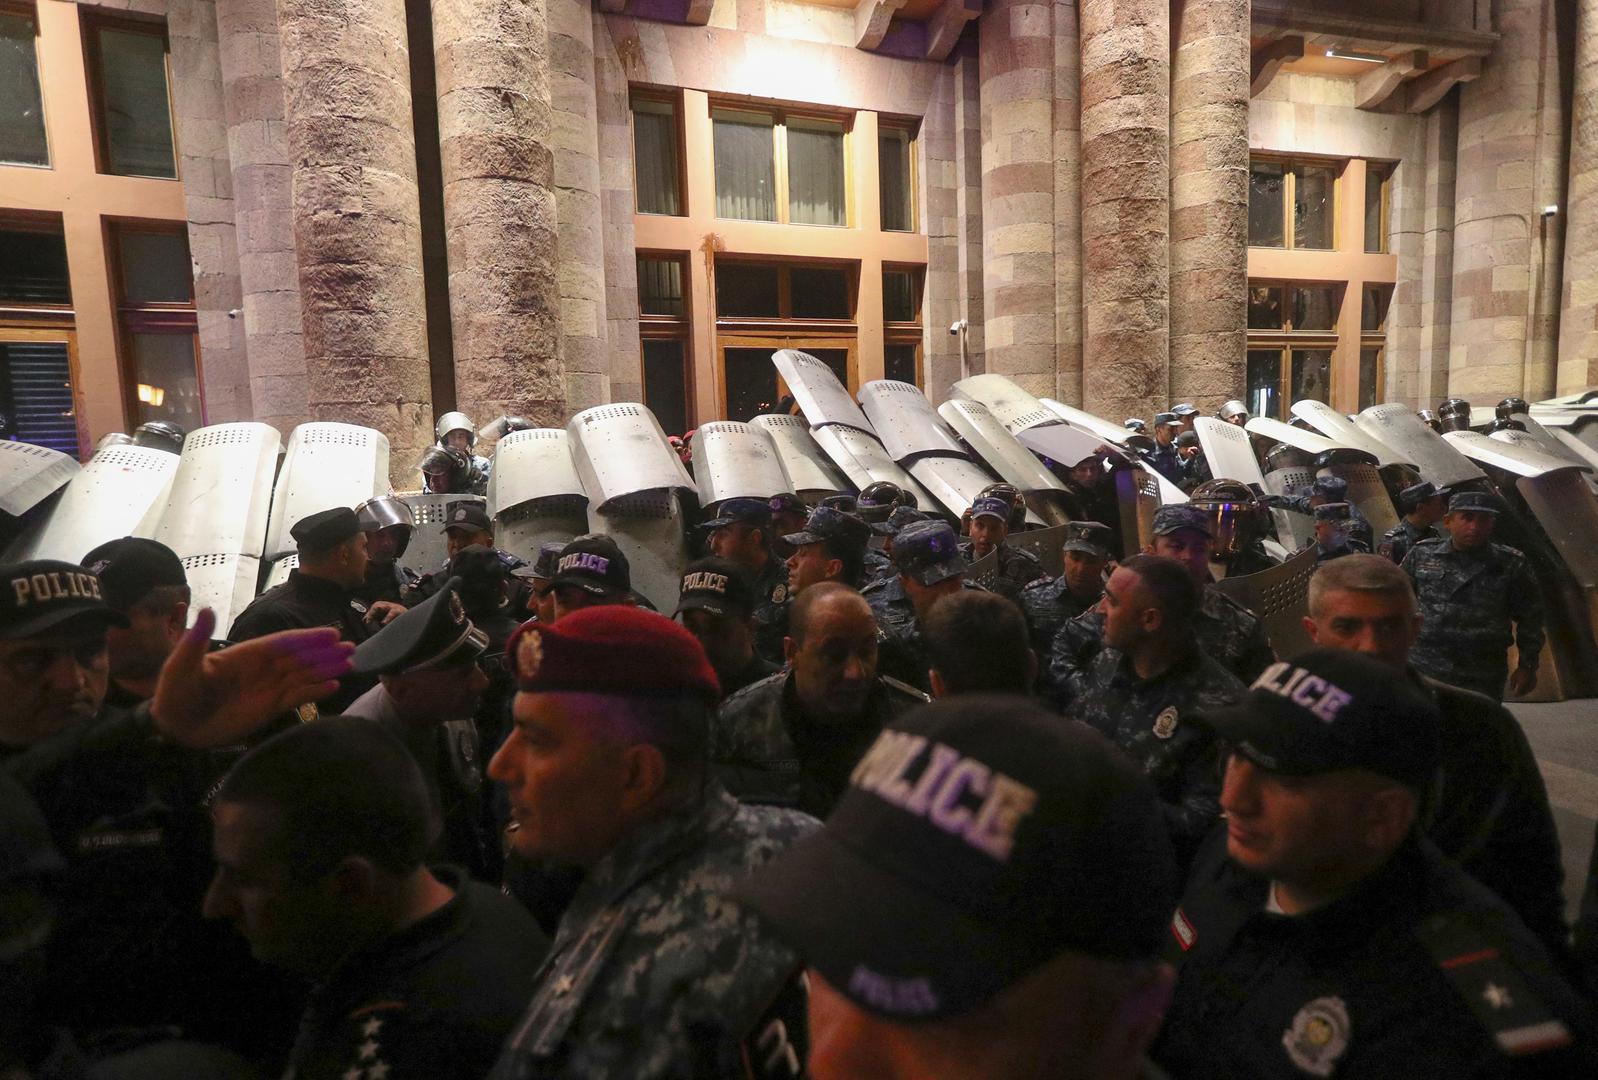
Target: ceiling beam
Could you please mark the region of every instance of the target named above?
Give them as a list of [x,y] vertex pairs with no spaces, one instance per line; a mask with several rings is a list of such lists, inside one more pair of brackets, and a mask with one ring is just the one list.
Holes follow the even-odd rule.
[[1252,0],[1251,23],[1255,37],[1272,37],[1282,34],[1298,34],[1310,39],[1323,38],[1339,42],[1343,47],[1361,51],[1378,51],[1389,48],[1427,48],[1439,53],[1451,51],[1468,55],[1489,55],[1498,42],[1499,34],[1491,30],[1487,19],[1478,17],[1470,27],[1450,25],[1448,19],[1435,19],[1424,22],[1375,18],[1362,13],[1344,14],[1338,9],[1349,5],[1306,5],[1300,0]]
[[1252,55],[1250,96],[1257,96],[1267,88],[1283,64],[1303,57],[1305,46],[1304,37],[1296,35],[1287,35],[1273,40],[1255,50]]
[[1355,90],[1355,103],[1357,108],[1364,110],[1377,110],[1398,92],[1410,75],[1418,71],[1424,71],[1428,64],[1427,50],[1416,49],[1388,59],[1386,63],[1376,66],[1359,77]]
[[1477,56],[1468,56],[1421,75],[1405,84],[1404,111],[1411,113],[1425,113],[1436,105],[1456,84],[1476,80],[1483,72],[1483,59]]
[[713,9],[713,0],[687,0],[684,17],[685,25],[702,26],[708,24]]
[[950,55],[964,30],[966,24],[980,16],[983,0],[945,0],[942,5],[926,23],[926,59],[943,62]]
[[859,0],[854,12],[854,22],[857,48],[868,51],[876,49],[881,43],[886,34],[893,16],[903,7],[907,0]]

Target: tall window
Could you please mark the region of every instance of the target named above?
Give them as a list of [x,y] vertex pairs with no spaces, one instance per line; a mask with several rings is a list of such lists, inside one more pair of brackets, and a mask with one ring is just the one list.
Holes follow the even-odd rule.
[[682,215],[680,137],[676,105],[672,100],[639,96],[632,101],[636,204],[638,214]]
[[712,112],[716,215],[722,218],[842,227],[848,224],[847,207],[844,126],[839,120],[719,107]]
[[89,52],[96,132],[101,172],[173,179],[177,178],[168,81],[167,40],[163,24],[86,17],[86,40]]
[[1366,167],[1364,202],[1364,250],[1368,253],[1387,253],[1388,249],[1390,194],[1392,166],[1371,162]]
[[883,305],[885,343],[884,374],[887,379],[922,385],[921,362],[922,333],[921,320],[922,285],[923,275],[920,267],[910,268],[885,268],[883,272]]
[[174,422],[189,432],[204,425],[198,362],[197,318],[194,305],[193,278],[186,235],[182,228],[120,223],[113,229],[123,361],[129,395],[129,414],[134,424],[160,420]]
[[46,446],[76,457],[80,454],[73,379],[76,349],[65,239],[59,219],[40,219],[0,222],[0,438]]
[[1288,404],[1305,398],[1330,403],[1332,386],[1332,357],[1337,343],[1336,330],[1344,290],[1342,285],[1314,283],[1250,283],[1248,308],[1247,403],[1253,414],[1283,418]]
[[1361,327],[1358,408],[1362,410],[1380,402],[1384,378],[1383,361],[1385,353],[1385,336],[1387,315],[1393,292],[1392,285],[1365,285],[1362,290]]
[[913,167],[914,139],[909,127],[899,124],[883,124],[879,129],[878,141],[879,199],[882,231],[915,231],[914,199],[915,191]]
[[644,401],[668,433],[681,434],[689,428],[691,386],[687,361],[689,332],[688,307],[685,291],[685,254],[640,254],[637,260],[641,335],[642,339]]
[[1249,244],[1253,246],[1307,249],[1333,249],[1335,237],[1335,188],[1339,169],[1332,164],[1255,160],[1250,166]]
[[38,55],[36,46],[37,20],[31,8],[21,8],[0,4],[0,163],[21,165],[48,166],[49,158],[40,87]]
[[786,263],[718,259],[716,265],[716,305],[718,340],[725,386],[725,416],[740,421],[775,409],[783,392],[770,359],[774,351],[785,348],[801,349],[826,363],[847,387],[855,388],[857,268],[850,264]]

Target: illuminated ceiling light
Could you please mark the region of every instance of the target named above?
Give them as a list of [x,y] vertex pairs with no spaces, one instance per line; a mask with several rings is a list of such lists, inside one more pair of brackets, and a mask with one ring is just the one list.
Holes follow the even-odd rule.
[[1331,58],[1378,64],[1384,64],[1388,62],[1388,57],[1382,55],[1358,52],[1339,49],[1326,49],[1325,53],[1326,57]]

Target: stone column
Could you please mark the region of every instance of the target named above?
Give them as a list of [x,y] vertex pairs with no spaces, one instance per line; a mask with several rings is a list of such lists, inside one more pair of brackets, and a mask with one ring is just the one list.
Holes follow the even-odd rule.
[[605,15],[594,12],[595,91],[603,230],[605,301],[608,367],[612,400],[643,401],[642,352],[640,339],[636,244],[634,227],[633,152],[628,77]]
[[1565,196],[1566,233],[1556,393],[1563,395],[1598,385],[1598,0],[1577,0],[1574,85],[1570,139],[1568,187]]
[[991,0],[980,24],[979,51],[982,169],[985,371],[1006,375],[1034,394],[1051,397],[1055,392],[1056,311],[1053,110],[1054,45],[1052,4],[1035,0]]
[[1110,419],[1145,415],[1169,403],[1168,348],[1169,310],[1169,18],[1166,0],[1085,0],[1081,9],[1082,66],[1081,83],[1083,305],[1084,309],[1083,400],[1086,409]]
[[457,407],[481,424],[503,414],[522,414],[541,426],[560,426],[566,418],[559,352],[559,309],[555,264],[556,225],[544,0],[432,0],[432,14]]
[[1172,401],[1190,400],[1208,414],[1229,398],[1241,397],[1245,384],[1248,179],[1248,112],[1251,70],[1249,0],[1178,0],[1174,6],[1170,158],[1171,179],[1169,394]]
[[310,418],[363,424],[385,432],[391,444],[391,477],[409,483],[421,450],[433,440],[420,228],[405,12],[402,0],[278,0],[286,119],[294,169],[292,200],[295,247],[302,308]]
[[1077,0],[1053,0],[1053,142],[1055,302],[1055,398],[1077,407],[1083,400],[1082,369],[1082,330],[1083,326],[1081,240],[1081,40]]
[[218,0],[215,6],[232,185],[239,276],[242,290],[241,313],[235,320],[244,331],[253,419],[278,427],[285,434],[310,414],[292,207],[292,166],[286,122],[276,0]]

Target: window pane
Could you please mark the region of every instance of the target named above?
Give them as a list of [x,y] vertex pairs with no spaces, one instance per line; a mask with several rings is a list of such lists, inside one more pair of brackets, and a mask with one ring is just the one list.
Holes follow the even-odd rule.
[[1251,163],[1249,202],[1249,244],[1255,246],[1280,247],[1284,245],[1284,211],[1285,183],[1283,166],[1275,163]]
[[639,257],[637,261],[638,273],[639,307],[641,314],[681,317],[684,313],[682,285],[682,263],[676,259]]
[[725,348],[727,408],[727,419],[746,421],[757,415],[773,411],[776,401],[776,373],[771,361],[775,348]]
[[1295,169],[1296,194],[1294,243],[1297,248],[1330,249],[1333,245],[1333,218],[1334,214],[1333,193],[1336,173],[1332,168],[1319,166],[1300,166]]
[[0,302],[28,305],[70,305],[71,299],[64,235],[60,227],[44,230],[0,230]]
[[803,350],[828,366],[840,383],[853,392],[854,388],[849,377],[848,364],[848,350],[840,348],[821,348],[807,347]]
[[0,342],[0,439],[25,442],[52,448],[75,458],[79,456],[78,438],[73,404],[68,349],[64,342]]
[[646,99],[633,101],[634,149],[637,212],[643,213],[681,215],[678,134],[674,105],[669,102]]
[[123,231],[118,238],[123,286],[123,299],[129,303],[190,303],[193,298],[192,271],[185,233],[154,233]]
[[850,317],[851,308],[848,272],[842,269],[826,268],[794,267],[790,269],[791,318],[799,319],[846,319]]
[[1290,400],[1294,402],[1307,399],[1324,402],[1328,402],[1331,373],[1331,349],[1326,349],[1292,350],[1291,367],[1291,395]]
[[780,316],[779,302],[778,267],[768,265],[729,262],[718,264],[716,276],[717,311],[718,317],[764,317],[775,318]]
[[885,378],[919,385],[917,377],[917,356],[918,346],[913,344],[886,344],[885,349]]
[[137,423],[161,420],[174,422],[189,432],[203,426],[196,365],[195,340],[193,334],[133,333],[130,337],[138,413]]
[[1382,227],[1387,168],[1368,163],[1366,175],[1364,214],[1364,250],[1370,253],[1384,253],[1387,247],[1387,239]]
[[1295,286],[1293,292],[1292,329],[1298,331],[1328,331],[1334,329],[1338,305],[1337,286]]
[[725,218],[776,221],[773,127],[769,116],[730,112],[714,112],[713,117],[713,134],[717,216]]
[[1379,332],[1384,328],[1392,293],[1391,286],[1368,286],[1363,289],[1361,320],[1361,329],[1365,332]]
[[644,340],[643,347],[645,404],[655,415],[664,430],[669,434],[682,434],[687,428],[684,359],[684,342],[680,340]]
[[817,121],[794,119],[787,124],[787,146],[790,223],[842,226],[846,225],[844,148],[842,125]]
[[1381,352],[1381,348],[1362,348],[1360,356],[1359,393],[1358,409],[1363,410],[1378,403],[1380,389],[1378,384]]
[[39,82],[34,20],[26,15],[0,9],[0,162],[30,165],[49,165]]
[[103,27],[98,30],[101,99],[98,104],[106,154],[106,169],[113,174],[176,178],[166,71],[166,45],[162,35]]
[[883,271],[883,294],[884,320],[892,322],[915,322],[919,316],[920,288],[917,274],[910,271]]
[[1248,314],[1247,327],[1251,329],[1283,329],[1283,287],[1270,285],[1258,286],[1252,284],[1249,288]]
[[1247,354],[1247,402],[1250,412],[1258,416],[1281,418],[1280,378],[1281,352],[1276,349],[1261,350],[1249,350]]
[[911,152],[912,140],[908,131],[901,128],[879,128],[879,198],[882,230],[895,231],[909,231],[913,228]]

